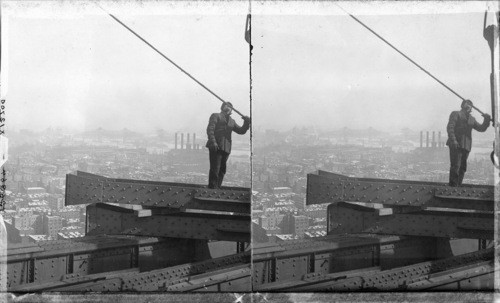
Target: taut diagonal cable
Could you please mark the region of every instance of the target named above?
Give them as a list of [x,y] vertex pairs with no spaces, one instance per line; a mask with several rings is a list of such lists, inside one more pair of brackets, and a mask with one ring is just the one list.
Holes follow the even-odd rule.
[[[462,100],[466,100],[465,98],[460,95],[429,72],[413,60],[406,55],[377,33],[358,19],[339,5],[336,3],[334,4],[347,14],[353,19],[372,33],[392,48],[412,63],[443,86]],[[484,114],[483,112],[473,105],[472,107],[479,112],[479,113]]]
[[[97,3],[95,4],[117,22],[124,27],[143,42],[155,51],[165,59],[194,81],[214,96],[222,102],[225,103],[227,102],[220,97],[199,81],[172,60],[166,56],[156,48],[138,34],[112,14],[107,11]],[[236,113],[243,117],[243,115],[239,111],[234,108],[232,108]]]

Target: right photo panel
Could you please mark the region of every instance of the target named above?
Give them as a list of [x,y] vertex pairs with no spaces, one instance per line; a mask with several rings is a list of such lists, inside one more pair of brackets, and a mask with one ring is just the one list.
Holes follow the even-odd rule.
[[[252,2],[252,180],[252,280],[254,293],[291,292],[323,297],[324,292],[409,292],[458,291],[492,291],[495,287],[495,200],[495,187],[499,180],[498,86],[499,82],[498,2],[312,2],[276,3]],[[481,299],[485,292],[476,292],[470,296]]]

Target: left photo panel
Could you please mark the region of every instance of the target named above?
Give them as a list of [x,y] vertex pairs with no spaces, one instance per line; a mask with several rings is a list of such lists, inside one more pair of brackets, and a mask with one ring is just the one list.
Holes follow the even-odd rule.
[[1,212],[7,245],[0,262],[4,286],[10,293],[85,292],[226,292],[219,297],[233,301],[235,292],[251,292],[250,248],[251,220],[251,85],[248,2],[233,2],[81,1],[7,1],[1,0],[1,48],[2,98],[5,102],[5,134],[9,141],[8,160],[5,164],[5,203]]

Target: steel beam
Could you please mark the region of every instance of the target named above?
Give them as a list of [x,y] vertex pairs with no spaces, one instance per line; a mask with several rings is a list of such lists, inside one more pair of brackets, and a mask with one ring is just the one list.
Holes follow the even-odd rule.
[[219,189],[209,189],[201,185],[163,182],[116,179],[107,178],[91,174],[78,172],[77,174],[66,174],[66,194],[65,201],[66,205],[88,204],[101,202],[140,205],[150,207],[159,207],[184,210],[189,209],[211,210],[250,214],[250,188],[230,187]]
[[236,266],[229,268],[198,275],[191,276],[191,277],[182,279],[175,284],[158,289],[161,291],[190,292],[196,291],[209,292],[225,292],[229,291],[234,292],[238,291],[251,292],[251,271],[249,263],[244,265]]
[[306,205],[350,201],[379,203],[393,207],[402,206],[425,207],[438,207],[494,211],[494,187],[483,185],[470,185],[459,187],[449,187],[442,183],[380,179],[358,178],[353,178],[325,172],[307,175],[307,192]]
[[104,203],[98,203],[87,206],[87,234],[91,235],[104,234],[123,234],[141,236],[168,237],[190,239],[250,242],[250,216],[241,215],[221,214],[194,212],[182,212],[169,214],[149,216],[144,217],[132,209],[111,205]]
[[191,240],[125,236],[84,236],[86,237],[57,241],[50,241],[27,245],[10,246],[7,251],[7,255],[0,256],[0,266],[7,266],[7,272],[8,290],[22,289],[51,281],[57,281],[74,278],[83,278],[89,275],[111,271],[136,269],[144,271],[154,268],[171,266],[191,262],[196,256],[196,240]]
[[429,290],[487,290],[485,289],[492,290],[494,289],[493,281],[494,279],[493,275],[495,268],[492,260],[473,263],[472,264],[428,275],[425,279],[409,284],[406,289],[410,291]]
[[424,236],[453,238],[476,239],[493,239],[494,235],[494,220],[493,212],[459,211],[451,209],[421,210],[410,213],[402,213],[382,211],[377,208],[365,206],[354,203],[339,202],[329,205],[327,209],[327,234],[334,234],[363,233],[396,235],[405,236]]
[[[386,291],[421,290],[434,289],[441,286],[476,279],[480,277],[490,277],[494,270],[493,261],[493,249],[489,249],[445,259],[420,263],[388,270],[382,271],[377,267],[369,267],[361,269],[323,275],[313,274],[306,275],[294,281],[272,283],[260,286],[259,291],[289,291],[300,292],[323,291],[368,291],[381,290]],[[493,290],[493,282],[473,285],[462,283],[462,290]]]
[[[446,282],[450,282],[454,279],[467,279],[471,269],[476,270],[478,275],[488,274],[493,271],[494,249],[488,249],[463,255],[435,261],[425,262],[372,274],[362,275],[331,283],[314,289],[316,290],[331,291],[340,291],[381,290],[385,291],[394,290],[408,290],[408,285],[429,279],[430,275],[453,269],[458,273],[455,277],[448,275]],[[431,282],[420,289],[426,289],[435,286]],[[414,290],[419,288],[415,285]],[[481,268],[486,265],[486,269]],[[486,290],[484,289],[475,289],[478,290]]]
[[239,254],[203,261],[143,272],[129,271],[117,271],[94,274],[81,278],[67,278],[62,281],[57,281],[37,285],[33,285],[17,288],[12,291],[34,292],[44,290],[63,292],[83,291],[87,292],[146,291],[190,291],[194,290],[211,291],[217,291],[221,289],[227,291],[250,291],[250,253]]
[[327,275],[346,271],[350,271],[378,266],[382,269],[392,268],[434,259],[437,244],[435,239],[427,237],[413,237],[409,238],[390,236],[364,235],[351,235],[347,236],[329,236],[322,239],[315,239],[285,242],[273,244],[254,245],[252,262],[254,271],[253,280],[254,290],[260,290],[270,283],[280,283],[296,281],[308,275]]
[[360,269],[329,274],[313,273],[307,274],[297,280],[285,281],[286,282],[281,281],[273,282],[257,286],[254,290],[261,292],[291,292],[314,291],[320,288],[325,284],[331,283],[353,277],[370,274],[376,272],[380,272],[380,267],[367,267]]

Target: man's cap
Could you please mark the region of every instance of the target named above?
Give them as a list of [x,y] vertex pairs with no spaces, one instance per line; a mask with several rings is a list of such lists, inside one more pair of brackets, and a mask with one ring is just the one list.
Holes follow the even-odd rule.
[[230,106],[232,109],[233,106],[231,102],[224,102],[223,104],[222,102],[221,109],[222,111],[223,109],[226,104]]
[[461,104],[461,108],[464,108],[467,103],[471,105],[469,106],[473,106],[473,102],[470,100],[466,99],[464,100],[463,100]]

